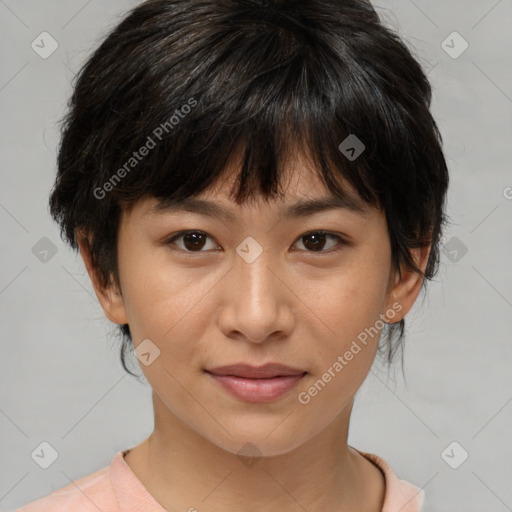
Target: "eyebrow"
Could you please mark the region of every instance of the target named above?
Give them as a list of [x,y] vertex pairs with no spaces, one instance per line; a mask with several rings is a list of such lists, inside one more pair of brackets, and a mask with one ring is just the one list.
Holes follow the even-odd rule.
[[[363,216],[367,211],[362,201],[346,195],[342,197],[336,196],[329,196],[311,199],[302,199],[286,207],[280,214],[285,218],[301,218],[309,216],[316,213],[336,209],[342,209],[352,211]],[[239,216],[215,202],[210,201],[193,197],[189,197],[182,200],[175,200],[167,198],[162,199],[158,204],[146,212],[147,215],[155,215],[185,211],[211,217],[217,217],[233,222],[237,220]]]

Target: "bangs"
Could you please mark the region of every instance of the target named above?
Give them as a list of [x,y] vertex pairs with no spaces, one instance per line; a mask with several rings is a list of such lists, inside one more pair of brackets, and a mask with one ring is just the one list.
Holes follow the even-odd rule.
[[[282,196],[282,179],[288,156],[302,154],[333,195],[344,196],[340,178],[348,182],[365,202],[377,207],[382,203],[384,190],[408,178],[404,166],[412,161],[410,153],[415,135],[406,113],[408,97],[395,95],[392,85],[392,70],[383,67],[378,73],[364,58],[364,30],[350,18],[336,27],[336,31],[354,29],[348,41],[327,30],[313,29],[276,12],[271,19],[263,8],[241,9],[234,27],[233,19],[219,20],[210,33],[204,28],[200,38],[175,20],[173,33],[159,34],[160,43],[151,53],[151,59],[142,58],[145,52],[132,49],[152,45],[151,38],[144,37],[143,25],[134,31],[130,43],[130,68],[122,71],[130,82],[118,81],[101,108],[105,131],[115,135],[115,140],[98,135],[94,154],[102,157],[89,163],[99,169],[91,189],[111,184],[101,207],[113,204],[129,207],[146,195],[165,200],[180,200],[200,193],[217,182],[232,159],[239,156],[240,168],[231,194],[238,204],[259,195],[266,199]],[[339,146],[349,135],[355,135],[364,146],[364,152],[353,162]],[[115,64],[102,62],[103,79],[111,82],[120,71]],[[137,159],[132,155],[145,147],[147,155]],[[173,50],[181,52],[179,60],[173,57]]]

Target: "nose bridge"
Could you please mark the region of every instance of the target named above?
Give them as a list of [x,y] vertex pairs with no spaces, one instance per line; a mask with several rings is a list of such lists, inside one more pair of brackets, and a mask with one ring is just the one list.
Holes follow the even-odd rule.
[[229,308],[231,312],[230,321],[225,327],[243,334],[246,338],[254,342],[262,341],[275,331],[284,331],[287,327],[284,322],[290,317],[284,311],[282,284],[274,274],[279,272],[270,250],[266,250],[253,237],[247,237],[237,248],[234,262],[232,287],[230,287]]
[[269,268],[272,264],[269,257],[269,251],[264,251],[253,260],[249,261],[240,256],[237,266],[236,272],[240,277],[239,284],[243,295],[245,294],[253,307],[263,303],[272,301],[272,292],[274,276]]
[[250,307],[252,312],[256,314],[262,312],[262,308],[266,304],[272,307],[272,303],[275,299],[273,292],[274,281],[275,277],[268,267],[272,266],[270,250],[264,248],[255,240],[251,237],[249,237],[237,247],[238,258],[235,267],[235,271],[239,277],[239,283],[241,295],[240,299]]

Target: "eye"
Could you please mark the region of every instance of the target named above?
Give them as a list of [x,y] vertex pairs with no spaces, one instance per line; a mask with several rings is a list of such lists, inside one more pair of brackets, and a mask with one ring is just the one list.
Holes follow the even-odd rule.
[[[297,240],[302,241],[304,238],[307,242],[302,244],[308,252],[317,252],[330,253],[340,249],[328,250],[323,250],[326,243],[326,239],[330,238],[333,239],[338,240],[338,245],[343,245],[347,244],[343,238],[339,236],[321,230],[319,231],[312,231],[304,234]],[[336,245],[334,243],[334,248]]]
[[[205,240],[211,237],[207,233],[200,231],[183,231],[176,234],[170,238],[165,241],[165,244],[170,246],[174,245],[178,246],[180,250],[187,252],[205,252],[200,250],[205,246]],[[176,241],[181,239],[183,240],[182,245],[176,243]]]
[[[165,241],[165,244],[171,246],[175,245],[178,249],[171,248],[174,250],[180,250],[186,252],[206,252],[202,250],[207,244],[206,242],[208,239],[213,240],[207,233],[196,230],[194,231],[190,230],[188,231],[182,231],[173,235]],[[330,253],[340,249],[331,250],[332,246],[327,250],[323,250],[326,244],[326,240],[330,238],[338,241],[338,244],[334,244],[334,247],[339,246],[348,245],[348,243],[340,236],[320,230],[308,232],[300,236],[298,241],[306,240],[306,243],[302,242],[303,246],[307,252],[315,252]],[[211,250],[217,247],[214,242],[209,249]]]

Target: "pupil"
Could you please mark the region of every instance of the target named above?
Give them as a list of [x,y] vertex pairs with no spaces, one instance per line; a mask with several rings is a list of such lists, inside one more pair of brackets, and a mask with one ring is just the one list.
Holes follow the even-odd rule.
[[[304,244],[305,247],[313,250],[314,251],[320,250],[325,242],[325,236],[327,235],[319,233],[321,234],[312,234],[307,236],[305,240],[312,239],[313,239],[313,246],[309,248],[307,243]],[[315,241],[316,238],[316,243]]]
[[[184,241],[187,248],[188,249],[196,249],[201,248],[203,244],[204,246],[204,240],[202,244],[200,240],[199,240],[203,235],[196,233],[189,233],[184,236]],[[186,242],[191,242],[189,241],[193,242],[190,244]]]

